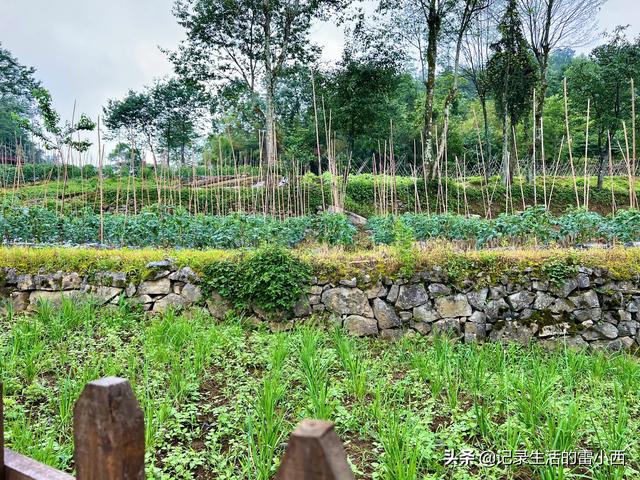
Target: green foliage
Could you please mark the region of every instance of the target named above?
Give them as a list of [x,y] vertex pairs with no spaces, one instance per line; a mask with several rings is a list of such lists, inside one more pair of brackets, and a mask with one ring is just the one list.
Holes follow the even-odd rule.
[[[431,340],[417,336],[393,343],[367,338],[346,338],[343,333],[305,327],[278,334],[243,326],[237,317],[220,323],[198,310],[152,316],[124,304],[107,309],[67,301],[61,308],[43,307],[33,314],[3,317],[0,332],[0,378],[4,384],[4,421],[6,447],[72,474],[73,470],[73,438],[70,421],[71,408],[86,382],[105,376],[128,377],[145,416],[146,478],[184,480],[198,477],[237,480],[273,478],[284,452],[283,443],[300,419],[315,411],[335,423],[356,478],[395,479],[504,479],[522,474],[522,465],[444,465],[444,451],[544,451],[588,449],[625,452],[626,466],[595,463],[563,469],[546,465],[527,472],[528,477],[551,479],[580,477],[613,480],[638,478],[640,451],[640,418],[635,414],[640,397],[640,368],[637,358],[626,354],[577,352],[561,346],[550,352],[535,346],[471,345],[440,338]],[[355,395],[353,381],[363,371],[367,374],[360,395]]]
[[[178,208],[158,210],[156,206],[145,209],[138,215],[104,214],[104,244],[141,247],[152,246],[199,248],[232,248],[255,247],[267,241],[291,247],[306,240],[317,241],[331,245],[346,245],[352,243],[355,230],[344,215],[323,214],[318,216],[292,217],[281,220],[270,217],[236,214],[225,216],[191,215],[184,209]],[[67,243],[75,244],[94,243],[99,242],[100,215],[88,208],[66,215],[41,207],[21,208],[7,207],[0,214],[0,238],[8,242]]]
[[6,49],[0,44],[0,146],[6,149],[5,155],[16,156],[19,148],[25,153],[30,154],[36,150],[24,127],[33,116],[34,99],[32,90],[41,86],[35,78],[35,69],[23,65]]
[[531,96],[536,84],[536,67],[535,62],[523,33],[522,23],[519,14],[516,0],[508,0],[506,9],[497,27],[501,39],[490,46],[494,52],[487,65],[487,73],[495,101],[497,110],[500,115],[508,115],[514,126],[529,108]]
[[588,57],[577,57],[566,71],[567,83],[570,94],[570,108],[576,117],[583,117],[587,109],[587,102],[590,102],[592,125],[591,130],[597,137],[596,150],[603,164],[608,148],[608,134],[612,136],[612,145],[615,150],[616,140],[624,144],[622,132],[622,121],[629,123],[632,111],[630,79],[634,79],[636,90],[640,83],[640,40],[628,41],[625,27],[617,27],[613,32],[605,36],[607,42],[593,49]]
[[311,268],[283,247],[271,244],[259,248],[255,251],[244,256],[237,261],[216,262],[204,268],[206,285],[208,290],[217,292],[240,308],[245,308],[252,305],[271,313],[290,310],[303,294],[311,274]]
[[346,216],[342,214],[333,214],[325,212],[312,218],[310,226],[313,232],[313,236],[317,241],[331,245],[349,245],[353,243],[353,239],[358,230],[348,221]]
[[[374,216],[368,219],[367,228],[374,244],[395,245],[403,258],[410,263],[412,242],[437,239],[472,242],[478,247],[513,244],[573,244],[594,241],[619,242],[623,243],[640,241],[640,210],[620,210],[615,214],[604,216],[592,211],[573,209],[556,218],[541,206],[529,208],[517,214],[500,214],[496,219],[485,219],[448,214],[404,214],[397,218],[392,216]],[[226,216],[192,215],[182,208],[162,209],[152,206],[135,215],[104,214],[104,243],[108,245],[140,247],[176,247],[202,249],[210,248],[229,249],[255,247],[267,242],[289,247],[316,242],[328,245],[352,245],[357,231],[344,215],[325,213],[318,215],[280,219],[254,215],[234,214]],[[100,216],[88,208],[65,215],[48,208],[38,207],[7,207],[0,211],[0,238],[7,243],[18,242],[79,244],[93,244],[99,241]]]
[[312,326],[302,331],[299,353],[301,370],[304,376],[307,388],[307,395],[309,400],[308,417],[326,420],[331,419],[333,407],[330,397],[330,379],[327,359],[321,355],[321,342],[323,336],[318,329]]
[[614,215],[610,217],[608,222],[600,223],[600,228],[609,239],[618,239],[624,242],[637,242],[640,235],[640,211],[629,209],[627,210],[620,210]]
[[57,150],[60,155],[62,146],[67,146],[78,152],[86,152],[92,144],[89,140],[80,138],[80,134],[93,131],[96,127],[95,123],[83,113],[75,123],[66,122],[62,125],[60,117],[53,107],[52,98],[50,92],[44,88],[37,88],[33,90],[33,95],[42,119],[42,126],[37,122],[29,122],[28,127],[43,143],[46,149],[51,150]]
[[178,161],[183,166],[200,133],[202,123],[201,119],[206,115],[209,104],[209,97],[193,83],[172,78],[157,82],[151,87],[147,87],[140,92],[130,91],[123,99],[110,99],[104,109],[105,123],[112,133],[121,132],[131,143],[130,150],[135,143],[145,145],[150,149],[165,152],[169,158]]
[[[543,206],[529,208],[518,214],[501,214],[495,219],[483,219],[450,214],[428,215],[405,214],[401,216],[402,224],[407,226],[417,240],[439,239],[473,241],[480,247],[493,244],[534,243],[548,245],[554,243],[570,243],[592,241],[631,242],[640,240],[640,210],[622,210],[613,215],[603,216],[597,213],[578,209],[569,210],[565,215],[554,217]],[[393,217],[371,217],[367,223],[374,242],[380,244],[393,244],[397,239],[395,228],[396,223]]]
[[557,285],[566,279],[574,275],[575,275],[577,269],[575,265],[574,266],[569,258],[564,258],[560,259],[552,259],[544,263],[541,268],[541,272],[544,278],[549,279],[551,283]]
[[409,226],[407,226],[401,217],[395,219],[393,225],[394,249],[400,260],[401,265],[400,270],[400,274],[405,277],[409,277],[415,273],[416,265],[416,256],[413,231]]

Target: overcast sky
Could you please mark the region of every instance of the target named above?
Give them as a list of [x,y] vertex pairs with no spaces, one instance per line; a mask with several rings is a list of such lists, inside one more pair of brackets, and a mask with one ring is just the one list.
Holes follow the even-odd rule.
[[[130,89],[137,89],[157,78],[171,73],[171,66],[159,47],[174,49],[183,35],[171,12],[173,0],[62,0],[0,0],[0,42],[24,63],[37,68],[37,76],[52,93],[55,105],[64,118],[70,118],[74,101],[78,102],[78,109],[94,117],[98,114],[108,98],[121,97]],[[639,0],[609,0],[600,15],[600,30],[610,30],[618,24],[631,24],[629,31],[633,37],[640,32],[640,17]],[[342,32],[330,22],[314,26],[312,39],[323,46],[323,60],[331,61],[340,57],[343,40]]]

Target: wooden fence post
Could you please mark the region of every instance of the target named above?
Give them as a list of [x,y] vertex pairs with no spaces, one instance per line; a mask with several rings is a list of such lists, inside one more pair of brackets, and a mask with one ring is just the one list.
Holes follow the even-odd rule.
[[335,432],[334,425],[330,422],[306,419],[301,422],[292,433],[277,475],[277,480],[353,480],[354,476],[347,461],[346,455],[342,443]]
[[73,423],[77,480],[144,480],[144,458],[145,454],[144,437],[144,417],[130,385],[127,380],[115,377],[110,377],[87,383],[74,408],[74,419]]
[[0,383],[0,480],[5,480],[4,455],[4,428],[3,405],[3,385],[4,384]]

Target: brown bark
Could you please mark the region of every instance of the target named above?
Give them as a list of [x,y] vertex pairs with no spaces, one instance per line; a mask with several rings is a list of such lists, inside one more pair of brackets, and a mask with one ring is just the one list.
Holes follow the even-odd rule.
[[428,27],[427,60],[427,78],[425,83],[426,93],[425,98],[424,121],[425,159],[428,169],[431,171],[433,162],[432,157],[432,146],[433,142],[432,133],[434,97],[436,73],[437,53],[438,39],[441,27],[442,21],[438,5],[438,0],[431,0],[429,6],[427,19]]

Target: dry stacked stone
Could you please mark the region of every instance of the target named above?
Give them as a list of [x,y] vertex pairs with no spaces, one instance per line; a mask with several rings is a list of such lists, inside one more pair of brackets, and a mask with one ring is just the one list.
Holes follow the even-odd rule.
[[[377,336],[388,339],[398,339],[405,335],[425,335],[446,334],[465,342],[539,342],[551,348],[561,345],[578,348],[591,347],[596,349],[633,350],[640,349],[640,278],[624,281],[614,280],[605,270],[579,267],[575,276],[555,283],[532,276],[531,272],[519,272],[517,283],[506,277],[486,287],[477,288],[470,282],[462,282],[464,286],[453,283],[439,270],[421,272],[408,279],[346,278],[334,283],[313,278],[305,294],[290,312],[266,313],[256,306],[249,312],[256,322],[268,322],[273,330],[285,329],[312,316],[321,317],[341,325],[353,336]],[[33,274],[19,274],[9,268],[0,271],[0,296],[16,311],[33,311],[42,300],[59,305],[63,299],[90,296],[101,305],[117,304],[122,297],[150,312],[161,312],[169,309],[205,304],[214,318],[223,319],[232,308],[232,299],[225,299],[214,293],[204,299],[199,276],[189,266],[178,268],[170,259],[147,264],[147,274],[142,282],[132,283],[123,272],[101,272],[92,276],[61,272]]]

